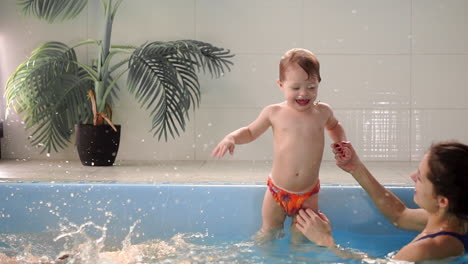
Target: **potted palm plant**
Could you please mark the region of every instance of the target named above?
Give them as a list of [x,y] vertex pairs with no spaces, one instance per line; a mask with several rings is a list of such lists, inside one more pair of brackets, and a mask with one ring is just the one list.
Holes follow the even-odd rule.
[[[31,145],[43,147],[42,152],[58,151],[66,147],[76,126],[78,152],[84,165],[112,165],[117,153],[120,136],[120,126],[112,124],[112,106],[120,89],[117,81],[127,73],[127,87],[141,106],[149,110],[152,118],[152,131],[158,139],[179,136],[181,130],[184,131],[190,109],[198,106],[200,99],[200,89],[197,74],[200,70],[207,71],[214,77],[220,77],[232,64],[231,59],[234,55],[228,50],[198,40],[157,41],[146,43],[140,46],[111,45],[112,24],[117,11],[123,0],[101,0],[105,20],[102,40],[86,40],[72,46],[56,41],[47,42],[38,47],[26,61],[20,65],[7,81],[5,94],[7,107],[12,108],[19,114],[23,114],[26,129],[30,131]],[[89,0],[17,0],[22,13],[26,15],[32,15],[52,23],[59,20],[74,19],[86,6]],[[90,63],[86,63],[77,59],[76,49],[91,45],[97,47],[99,55]]]

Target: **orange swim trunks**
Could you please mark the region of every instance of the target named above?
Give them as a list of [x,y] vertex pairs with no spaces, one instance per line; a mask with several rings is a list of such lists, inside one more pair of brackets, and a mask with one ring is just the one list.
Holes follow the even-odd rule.
[[319,192],[320,188],[320,181],[318,180],[316,185],[311,191],[299,193],[287,191],[279,187],[273,183],[271,177],[268,177],[267,185],[272,195],[275,200],[283,209],[287,214],[289,216],[295,215],[302,207],[302,205],[306,199],[315,194]]

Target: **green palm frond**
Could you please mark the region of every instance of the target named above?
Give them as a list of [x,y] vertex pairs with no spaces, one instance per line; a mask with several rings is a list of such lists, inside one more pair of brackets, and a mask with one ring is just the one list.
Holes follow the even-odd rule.
[[180,135],[179,130],[185,130],[186,118],[191,107],[198,107],[200,99],[200,88],[197,75],[199,70],[207,71],[214,77],[222,76],[232,63],[229,59],[234,56],[229,51],[204,42],[192,40],[182,40],[166,42],[154,42],[146,44],[135,50],[130,59],[129,63],[128,88],[142,106],[151,109],[152,123],[152,129],[159,140],[163,135],[167,142],[167,131],[175,139],[175,134]]
[[18,0],[18,4],[21,8],[21,12],[26,15],[33,15],[39,18],[47,21],[51,23],[55,22],[56,20],[61,21],[72,19],[79,15],[82,10],[86,7],[88,0],[59,0],[61,1],[53,0]]
[[[118,80],[128,72],[128,88],[142,107],[150,111],[153,135],[166,140],[169,133],[173,138],[184,130],[189,116],[189,110],[199,106],[201,94],[197,74],[201,71],[208,73],[213,77],[221,77],[233,64],[230,60],[234,55],[228,50],[214,46],[208,43],[192,40],[185,40],[165,42],[152,42],[139,47],[123,45],[111,45],[111,35],[113,19],[123,0],[101,0],[104,12],[104,37],[100,40],[85,40],[71,47],[59,42],[47,42],[33,52],[31,57],[17,68],[7,82],[5,95],[7,106],[23,116],[27,130],[32,130],[30,139],[33,145],[44,147],[43,152],[63,148],[68,144],[74,125],[92,120],[93,115],[87,93],[89,89],[94,91],[98,112],[106,111],[107,105],[112,106],[119,92]],[[35,16],[51,23],[74,18],[85,8],[89,0],[17,0],[23,14]],[[78,61],[75,52],[77,48],[89,44],[98,46],[99,56],[88,65]]]
[[69,140],[74,125],[92,116],[86,94],[87,90],[92,89],[93,83],[89,76],[87,71],[78,66],[75,51],[63,43],[57,42],[47,42],[33,52],[32,56],[24,63],[20,65],[15,74],[8,80],[6,88],[6,100],[8,107],[13,107],[19,113],[24,115],[26,130],[33,129],[31,136],[32,144],[36,146],[45,146],[44,151],[50,152],[51,149],[64,148]]
[[21,64],[7,82],[6,96],[7,102],[15,99],[15,107],[18,112],[22,112],[25,108],[29,107],[34,100],[43,94],[49,92],[48,83],[54,80],[57,76],[61,75],[65,72],[73,72],[77,70],[76,59],[76,55],[73,49],[60,42],[47,42],[42,45],[33,52],[31,57],[25,62]]

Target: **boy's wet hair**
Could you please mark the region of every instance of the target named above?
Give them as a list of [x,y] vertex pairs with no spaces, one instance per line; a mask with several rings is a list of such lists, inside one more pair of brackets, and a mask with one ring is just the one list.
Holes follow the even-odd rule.
[[447,198],[449,202],[448,212],[464,220],[468,220],[468,145],[453,141],[445,142],[434,144],[430,147],[428,162],[429,168],[428,179],[433,183],[435,192],[437,195],[441,195]]
[[279,68],[279,77],[280,81],[284,81],[285,77],[285,73],[288,67],[296,62],[308,75],[308,79],[312,77],[312,76],[316,77],[319,82],[321,81],[320,70],[320,66],[319,62],[317,58],[313,53],[306,49],[299,48],[295,48],[286,52],[282,57],[280,61]]

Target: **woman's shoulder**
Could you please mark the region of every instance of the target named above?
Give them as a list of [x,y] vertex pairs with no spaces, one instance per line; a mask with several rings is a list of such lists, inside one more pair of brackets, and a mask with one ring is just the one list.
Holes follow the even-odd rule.
[[446,258],[446,257],[462,255],[465,252],[463,244],[459,239],[453,236],[449,235],[441,235],[428,239],[421,240],[423,249],[428,251],[430,254],[434,255],[434,258]]
[[442,259],[455,256],[460,256],[465,252],[464,247],[460,240],[452,236],[444,235],[440,235],[431,238],[427,238],[415,241],[412,242],[401,249],[397,254],[395,258],[403,260],[416,261],[430,260],[437,259]]

